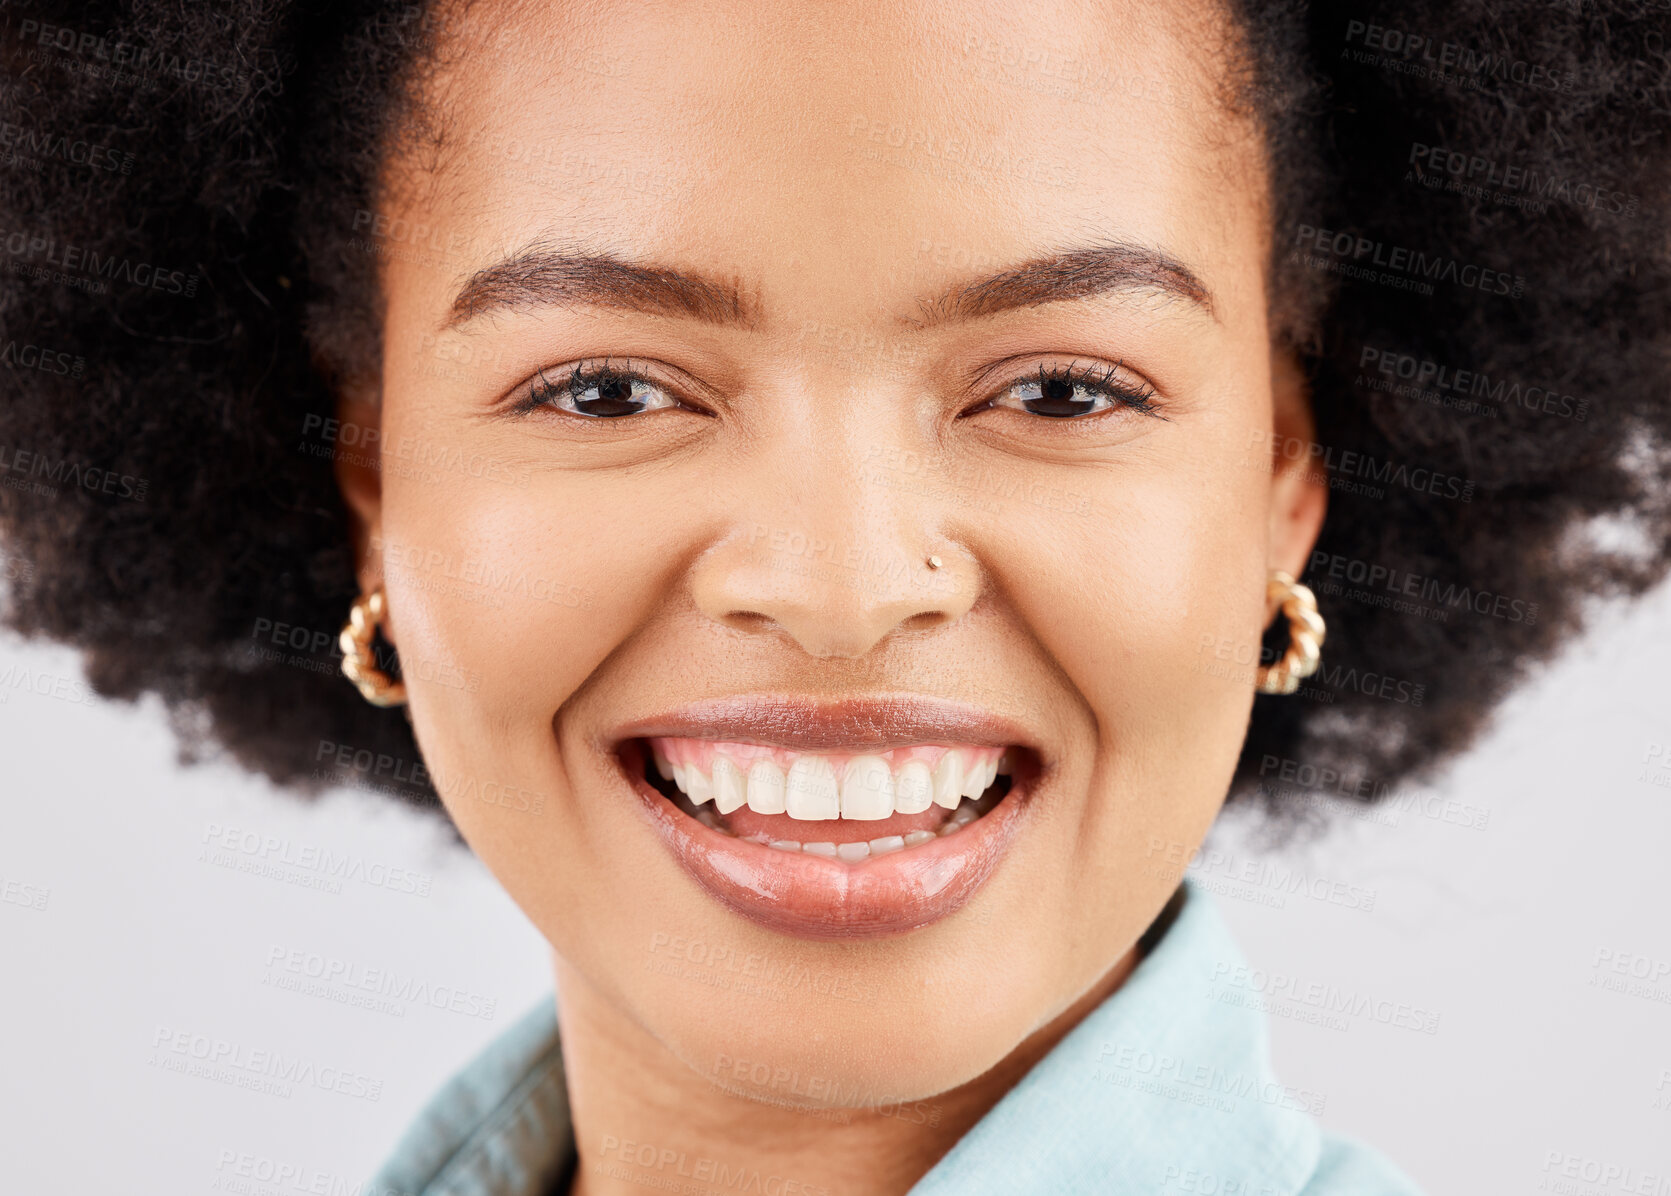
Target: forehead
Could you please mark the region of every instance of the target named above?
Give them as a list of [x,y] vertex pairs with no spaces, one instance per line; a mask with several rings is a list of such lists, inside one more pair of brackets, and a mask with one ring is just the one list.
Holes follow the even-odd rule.
[[[887,3],[823,4],[767,0],[559,5],[483,1],[439,11],[439,64],[423,90],[436,151],[392,163],[389,207],[439,232],[455,277],[544,241],[732,276],[768,311],[846,303],[898,305],[922,280],[982,272],[1043,253],[1113,240],[1161,248],[1197,270],[1215,292],[1258,292],[1262,257],[1266,208],[1257,133],[1225,106],[1225,31],[1214,6],[1067,2],[914,6]],[[389,261],[390,274],[410,272],[399,254]]]

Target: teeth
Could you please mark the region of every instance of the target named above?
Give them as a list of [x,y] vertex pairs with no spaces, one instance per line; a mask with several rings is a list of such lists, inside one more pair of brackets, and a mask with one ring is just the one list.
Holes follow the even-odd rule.
[[785,793],[785,779],[782,771],[773,761],[761,759],[755,762],[749,770],[747,780],[747,804],[752,811],[763,814],[781,814],[786,812]]
[[[651,756],[657,770],[699,807],[711,803],[716,815],[728,815],[746,805],[755,813],[812,821],[839,819],[878,821],[896,814],[921,814],[936,805],[957,813],[966,800],[979,800],[1003,769],[1007,776],[1012,756],[989,749],[945,748],[936,759],[914,748],[852,757],[803,754],[739,744],[735,754],[703,748],[699,765],[689,758],[691,749],[666,746],[671,741],[651,740]],[[667,751],[684,752],[688,759],[674,762]]]
[[790,818],[805,820],[824,820],[835,819],[841,816],[839,787],[832,767],[825,758],[806,754],[793,763],[786,777],[786,812]]
[[715,805],[720,815],[729,814],[746,803],[747,779],[735,763],[723,755],[718,755],[714,761],[712,782]]
[[962,794],[964,774],[964,758],[962,752],[948,751],[940,759],[934,773],[933,802],[945,808],[955,810],[960,803]]
[[861,756],[848,763],[840,792],[840,817],[854,820],[879,820],[891,816],[895,811],[896,788],[892,772],[887,762],[876,756]]
[[701,806],[713,798],[713,790],[709,777],[698,768],[690,765],[675,765],[675,781],[695,805]]
[[932,775],[927,765],[920,761],[911,761],[902,768],[895,779],[894,812],[904,814],[922,813],[930,808],[933,798],[933,782]]
[[978,798],[986,789],[995,773],[995,760],[989,765],[975,763],[971,764],[964,776],[960,792],[963,797]]
[[823,841],[806,843],[790,839],[771,839],[760,831],[737,837],[722,824],[718,815],[712,808],[697,809],[694,816],[706,826],[720,833],[781,851],[800,852],[853,864],[861,863],[869,859],[929,843],[958,831],[979,817],[989,805],[983,807],[970,804],[962,806],[936,831],[917,830],[904,835],[885,836],[870,840],[841,843]]
[[[887,854],[932,841],[948,832],[914,831],[906,836],[886,836],[871,840],[837,844],[825,842],[803,843],[792,840],[765,840],[764,836],[745,836],[748,841],[762,842],[766,846],[782,851],[795,852],[799,851],[828,858],[837,858],[850,863],[856,863],[873,857]],[[960,821],[954,829],[967,824]],[[704,809],[699,816],[709,814]]]

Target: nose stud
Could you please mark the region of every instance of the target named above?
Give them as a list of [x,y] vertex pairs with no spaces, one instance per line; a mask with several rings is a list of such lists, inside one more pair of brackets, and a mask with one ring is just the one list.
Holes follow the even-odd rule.
[[930,569],[939,569],[943,563],[941,559],[938,555],[932,555],[927,558],[927,564]]

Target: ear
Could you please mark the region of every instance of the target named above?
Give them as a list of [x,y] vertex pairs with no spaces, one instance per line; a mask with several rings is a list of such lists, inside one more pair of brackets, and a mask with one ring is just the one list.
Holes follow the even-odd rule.
[[[1328,480],[1326,471],[1309,450],[1315,439],[1315,421],[1311,410],[1309,386],[1294,350],[1281,344],[1272,350],[1273,451],[1268,540],[1268,567],[1301,579],[1327,510]],[[1298,453],[1291,451],[1295,444],[1307,445],[1307,451]]]
[[369,592],[382,582],[381,489],[381,429],[380,406],[375,385],[346,386],[339,394],[336,412],[337,423],[333,456],[333,473],[350,515],[350,533],[356,572],[362,592]]

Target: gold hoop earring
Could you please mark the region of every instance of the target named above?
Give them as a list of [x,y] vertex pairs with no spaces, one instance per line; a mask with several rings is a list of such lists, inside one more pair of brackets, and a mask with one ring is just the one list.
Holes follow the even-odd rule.
[[355,601],[339,636],[339,645],[343,653],[342,672],[358,689],[367,702],[380,707],[401,706],[408,700],[404,684],[394,680],[377,666],[372,646],[374,634],[385,613],[386,603],[384,589],[380,585],[369,593],[362,593]]
[[1267,600],[1277,600],[1289,624],[1290,644],[1281,660],[1270,666],[1261,666],[1257,671],[1257,687],[1260,693],[1289,695],[1297,691],[1300,681],[1316,672],[1320,662],[1320,651],[1326,631],[1313,591],[1283,571],[1272,570],[1267,585]]

